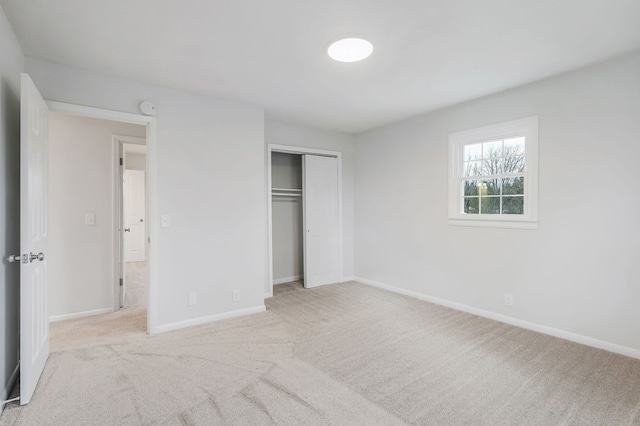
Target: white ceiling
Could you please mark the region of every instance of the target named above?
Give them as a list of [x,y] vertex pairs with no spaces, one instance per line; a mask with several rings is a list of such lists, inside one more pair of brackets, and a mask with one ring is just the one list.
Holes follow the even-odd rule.
[[[268,118],[354,133],[512,87],[640,49],[640,0],[231,0],[118,0],[98,1],[76,0],[0,0],[27,56],[161,85],[264,106]],[[362,35],[374,43],[374,54],[361,63],[334,63],[325,53],[329,44],[344,35]]]

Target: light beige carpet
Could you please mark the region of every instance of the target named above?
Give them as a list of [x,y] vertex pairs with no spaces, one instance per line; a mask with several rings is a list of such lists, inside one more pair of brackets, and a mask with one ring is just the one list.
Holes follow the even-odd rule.
[[50,324],[50,352],[54,353],[67,350],[140,340],[146,338],[147,322],[146,307],[137,307],[133,308],[124,308],[115,313],[74,319]]
[[[64,345],[52,341],[52,348],[74,348],[52,353],[31,403],[23,408],[11,402],[0,420],[3,425],[44,425],[157,424],[161,425],[274,424],[393,425],[397,424],[550,425],[597,425],[640,424],[640,361],[550,337],[354,283],[304,290],[299,285],[277,286],[275,297],[267,300],[268,312],[150,337],[130,332],[121,343],[112,336]],[[63,339],[66,333],[56,333],[51,339]]]

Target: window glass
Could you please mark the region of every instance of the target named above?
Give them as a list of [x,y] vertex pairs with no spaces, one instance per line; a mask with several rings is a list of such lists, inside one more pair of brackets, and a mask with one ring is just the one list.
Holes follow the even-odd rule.
[[473,144],[465,145],[464,150],[464,160],[467,161],[474,160],[478,160],[482,158],[482,144],[478,143],[477,144]]

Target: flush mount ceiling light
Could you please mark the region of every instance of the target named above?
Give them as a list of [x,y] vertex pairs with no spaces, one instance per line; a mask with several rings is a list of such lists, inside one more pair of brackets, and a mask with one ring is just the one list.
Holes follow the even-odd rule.
[[360,61],[370,56],[373,50],[373,45],[368,41],[361,38],[345,38],[332,43],[329,47],[327,53],[333,59],[340,62],[355,62]]

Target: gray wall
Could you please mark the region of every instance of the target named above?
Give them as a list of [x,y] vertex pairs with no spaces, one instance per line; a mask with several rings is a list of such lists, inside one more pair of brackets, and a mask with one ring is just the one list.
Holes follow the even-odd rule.
[[0,348],[0,400],[6,399],[11,386],[12,376],[18,365],[19,339],[19,263],[9,265],[4,259],[11,254],[18,254],[20,249],[19,231],[20,227],[19,212],[19,173],[20,155],[19,151],[20,93],[20,73],[24,67],[24,59],[20,47],[1,7],[0,8],[0,171],[0,194],[0,245],[2,243],[0,269]]
[[[135,170],[146,171],[146,154],[134,153],[126,153],[126,170]],[[144,137],[145,135],[141,136]]]
[[[640,156],[640,53],[625,57],[368,132],[357,137],[356,170],[356,275],[383,284],[586,337],[640,350],[640,289],[637,266],[640,249],[640,197],[638,193],[638,160]],[[539,115],[539,230],[517,230],[459,227],[447,225],[448,133],[520,118]],[[503,305],[504,292],[513,293],[515,302],[512,308]]]
[[[281,283],[299,279],[303,274],[303,220],[302,197],[272,196],[272,227],[273,249],[273,277],[274,283]],[[301,155],[297,155],[281,153],[272,153],[272,188],[289,188],[302,189],[302,168]]]
[[302,189],[302,159],[301,155],[274,152],[272,154],[272,188]]

